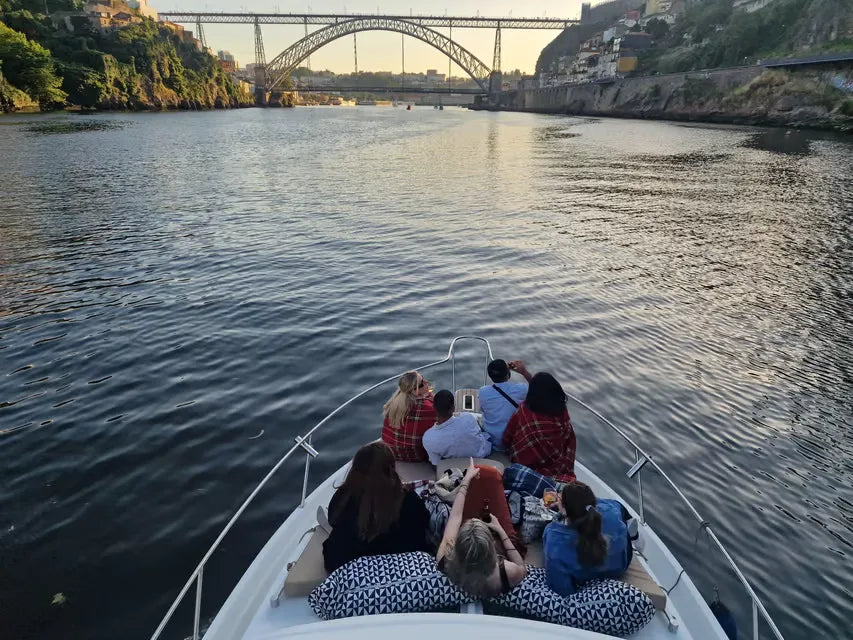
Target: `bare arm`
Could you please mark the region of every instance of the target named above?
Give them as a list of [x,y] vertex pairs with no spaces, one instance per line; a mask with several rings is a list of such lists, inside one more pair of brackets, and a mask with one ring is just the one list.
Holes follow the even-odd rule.
[[500,539],[505,551],[507,560],[523,567],[524,565],[524,560],[496,518],[492,516],[491,521],[487,523],[489,527]]
[[462,522],[462,518],[468,486],[471,480],[479,474],[479,469],[476,468],[471,460],[469,466],[456,495],[436,556],[437,561],[446,556],[449,548],[454,542]]
[[515,360],[510,362],[508,366],[511,370],[515,371],[520,374],[529,382],[530,382],[533,377],[522,360]]

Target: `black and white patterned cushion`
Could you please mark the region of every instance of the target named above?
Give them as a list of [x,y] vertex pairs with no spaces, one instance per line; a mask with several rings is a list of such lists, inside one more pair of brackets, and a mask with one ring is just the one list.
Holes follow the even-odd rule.
[[327,620],[367,615],[394,613],[428,612],[457,606],[474,600],[451,583],[445,575],[436,568],[435,558],[423,551],[402,554],[362,557],[346,564],[335,571],[310,594],[308,601],[315,614],[323,620]]
[[604,580],[589,582],[572,596],[562,597],[548,587],[544,569],[537,567],[529,567],[528,576],[509,593],[487,601],[484,605],[485,613],[515,615],[582,629],[608,635],[625,636],[635,633],[647,625],[654,615],[654,606],[647,596],[632,586],[619,580]]

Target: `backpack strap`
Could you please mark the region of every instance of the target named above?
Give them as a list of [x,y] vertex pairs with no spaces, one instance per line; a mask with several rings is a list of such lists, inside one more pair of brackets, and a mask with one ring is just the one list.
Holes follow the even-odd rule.
[[491,386],[511,404],[517,409],[520,405],[515,401],[506,393],[495,384]]

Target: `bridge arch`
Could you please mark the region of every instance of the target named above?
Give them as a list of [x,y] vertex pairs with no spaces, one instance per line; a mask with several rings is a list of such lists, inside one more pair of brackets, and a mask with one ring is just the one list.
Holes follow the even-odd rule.
[[267,66],[266,72],[269,90],[278,89],[302,61],[327,44],[342,37],[359,32],[376,30],[398,32],[418,39],[434,47],[446,55],[471,76],[484,92],[488,92],[488,83],[491,71],[485,64],[469,51],[441,33],[414,22],[396,18],[382,17],[360,17],[333,24],[312,33],[295,43],[272,60]]

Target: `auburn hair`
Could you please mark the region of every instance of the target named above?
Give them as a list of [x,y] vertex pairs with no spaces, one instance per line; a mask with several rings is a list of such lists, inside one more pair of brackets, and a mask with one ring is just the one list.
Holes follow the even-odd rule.
[[405,491],[395,467],[395,460],[391,450],[384,442],[373,442],[360,448],[354,456],[348,475],[339,490],[340,498],[335,505],[335,510],[329,512],[329,522],[334,526],[352,500],[357,504],[357,528],[359,536],[363,541],[369,542],[381,535],[388,532],[399,519]]

